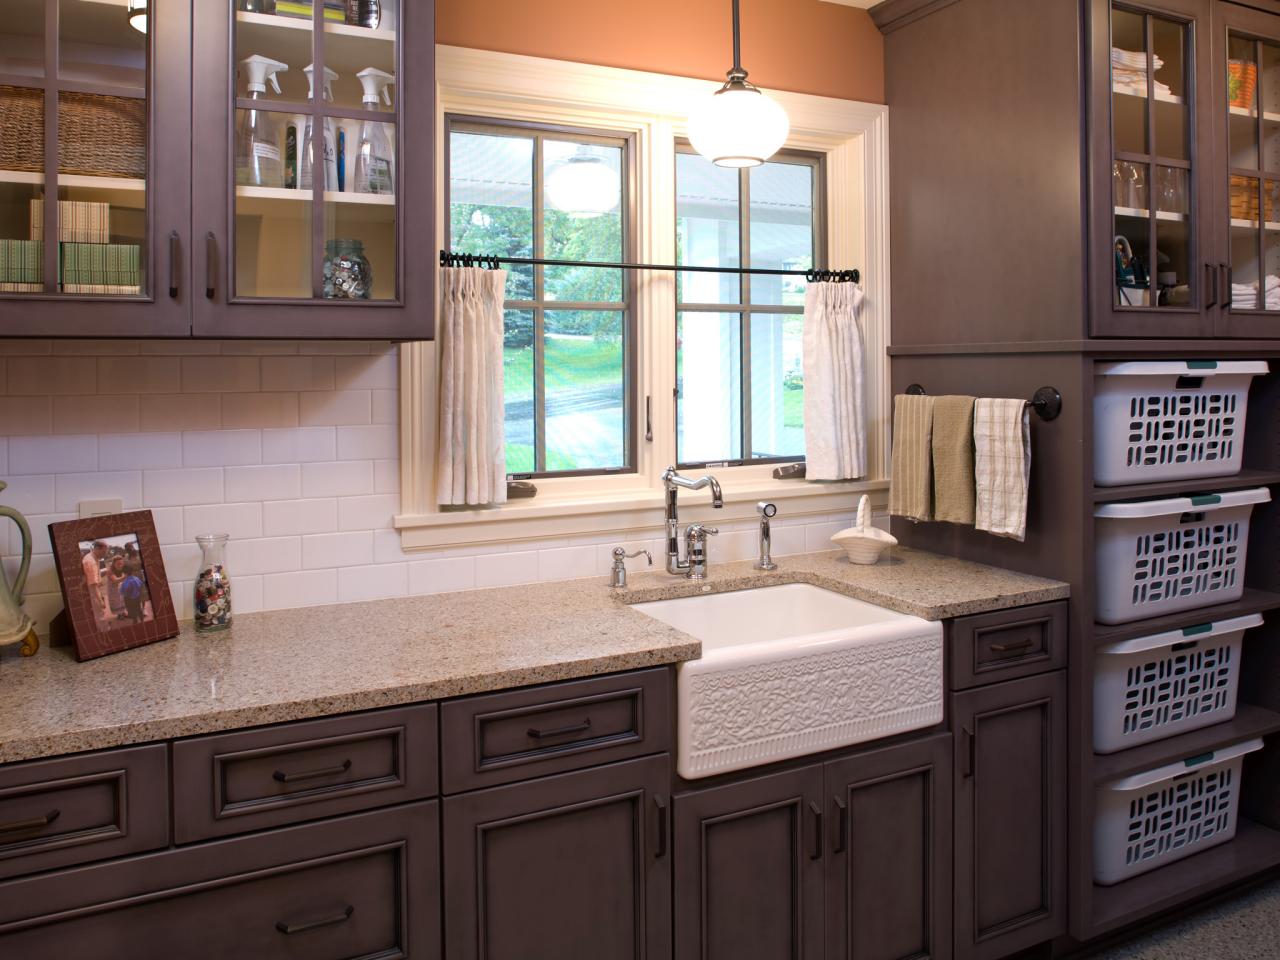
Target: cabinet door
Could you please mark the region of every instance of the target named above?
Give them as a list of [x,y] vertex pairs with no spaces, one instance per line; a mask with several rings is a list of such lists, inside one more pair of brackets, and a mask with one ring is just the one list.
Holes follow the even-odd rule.
[[235,956],[263,960],[357,960],[369,957],[432,960],[440,956],[438,804],[431,801],[147,856],[126,859],[0,884],[0,956],[28,960],[120,960],[224,960]]
[[74,0],[28,0],[6,6],[0,29],[0,313],[0,336],[150,337],[185,336],[190,332],[190,283],[182,264],[190,234],[190,4],[185,0],[152,0],[137,20],[130,20],[125,4]]
[[193,131],[195,334],[202,337],[430,339],[433,325],[434,177],[434,3],[428,0],[381,0],[375,26],[348,12],[369,4],[306,4],[310,11],[298,17],[271,3],[276,13],[245,11],[233,0],[203,0],[195,5],[194,104],[200,121]]
[[1062,935],[1066,926],[1066,674],[1059,672],[983,687],[953,696],[956,776],[955,811],[955,954],[958,960],[993,960]]
[[666,754],[451,797],[444,801],[446,953],[452,960],[499,960],[627,958],[657,960],[671,956],[670,926],[669,759]]
[[1280,337],[1280,17],[1228,3],[1218,3],[1213,91],[1219,115],[1218,135],[1225,138],[1219,149],[1226,161],[1219,169],[1220,219],[1228,225],[1219,259],[1230,267],[1223,282],[1227,285],[1217,316],[1216,334],[1223,337]]
[[675,890],[676,960],[819,960],[823,955],[822,937],[823,839],[821,835],[822,767],[817,765],[679,795],[674,801],[676,866]]
[[1090,156],[1092,220],[1092,332],[1095,336],[1192,337],[1211,335],[1217,305],[1226,294],[1216,256],[1214,165],[1217,138],[1213,134],[1214,104],[1212,90],[1210,19],[1214,0],[1166,0],[1150,5],[1090,0],[1092,122]]
[[951,957],[952,737],[948,733],[826,764],[825,785],[833,820],[828,835],[833,853],[827,864],[827,960],[944,960]]

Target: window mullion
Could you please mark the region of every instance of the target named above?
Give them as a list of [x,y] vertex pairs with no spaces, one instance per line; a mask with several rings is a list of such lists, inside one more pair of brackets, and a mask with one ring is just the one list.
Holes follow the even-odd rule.
[[[750,313],[746,311],[739,311],[741,368],[739,401],[740,407],[741,440],[740,459],[744,462],[750,462],[752,449],[751,362],[751,334]],[[750,191],[749,168],[744,168],[740,171],[739,198],[739,266],[745,268],[751,265],[750,224]],[[739,275],[740,301],[743,306],[751,307],[751,291],[750,276],[744,273]]]
[[[534,438],[535,472],[541,473],[547,470],[545,359],[544,266],[534,265],[534,274],[534,378]],[[533,241],[535,258],[542,258],[545,254],[543,136],[535,133],[533,157]]]

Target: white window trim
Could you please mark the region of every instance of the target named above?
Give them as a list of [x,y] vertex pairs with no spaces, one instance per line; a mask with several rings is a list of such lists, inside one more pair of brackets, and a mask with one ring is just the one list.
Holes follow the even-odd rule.
[[[640,442],[636,474],[537,479],[538,497],[490,508],[441,510],[435,505],[436,355],[434,343],[407,344],[400,349],[402,511],[395,519],[405,550],[661,528],[662,516],[661,472],[675,455],[663,438],[675,437],[674,404],[659,401],[675,383],[675,304],[673,275],[636,273],[638,383],[652,387],[655,443]],[[787,146],[826,154],[827,264],[835,268],[859,267],[867,293],[862,316],[867,372],[869,479],[835,483],[773,480],[773,464],[716,470],[727,502],[714,518],[727,522],[752,518],[757,499],[772,499],[785,517],[850,512],[858,494],[868,491],[881,506],[888,484],[889,372],[886,348],[889,340],[888,113],[883,105],[772,91],[791,117],[791,133]],[[614,130],[635,136],[637,240],[634,255],[640,262],[671,263],[675,260],[675,142],[685,136],[688,105],[715,88],[711,81],[448,46],[437,46],[436,196],[444,198],[444,116],[454,114]],[[692,519],[712,517],[703,497],[692,495],[681,508]],[[436,211],[436,250],[443,245],[445,209]],[[418,262],[434,262],[435,249],[414,252]]]

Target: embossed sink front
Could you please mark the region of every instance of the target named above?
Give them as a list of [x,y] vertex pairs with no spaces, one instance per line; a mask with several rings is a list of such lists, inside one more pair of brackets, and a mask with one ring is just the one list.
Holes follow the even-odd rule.
[[872,740],[939,723],[943,717],[942,624],[895,612],[808,584],[784,585],[636,604],[632,607],[701,640],[703,657],[678,666],[678,771],[684,778],[694,779]]

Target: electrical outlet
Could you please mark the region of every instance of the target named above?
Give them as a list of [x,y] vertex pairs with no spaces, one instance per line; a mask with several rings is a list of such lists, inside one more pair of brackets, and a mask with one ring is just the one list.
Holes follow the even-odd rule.
[[79,518],[83,519],[88,518],[121,513],[123,509],[123,503],[121,499],[103,499],[101,500],[92,500],[80,501],[78,506]]

